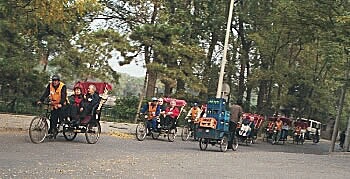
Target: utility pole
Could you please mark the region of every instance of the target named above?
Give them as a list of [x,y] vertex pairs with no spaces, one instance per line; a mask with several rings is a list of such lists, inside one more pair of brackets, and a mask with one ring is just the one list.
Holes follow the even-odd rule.
[[350,135],[350,117],[349,115],[347,128],[346,132],[345,141],[343,147],[344,152],[348,152],[349,150]]
[[217,91],[216,98],[221,98],[222,88],[223,83],[224,71],[226,63],[226,59],[227,53],[228,44],[230,32],[232,17],[233,10],[234,4],[234,0],[231,0],[229,11],[229,15],[228,17],[226,33],[224,47],[223,59],[222,59],[220,72],[218,86]]

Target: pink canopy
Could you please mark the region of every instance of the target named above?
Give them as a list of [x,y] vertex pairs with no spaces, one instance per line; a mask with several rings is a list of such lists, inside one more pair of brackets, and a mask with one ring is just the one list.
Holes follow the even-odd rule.
[[112,89],[112,88],[111,84],[104,82],[82,82],[78,81],[74,86],[80,85],[83,88],[82,91],[83,94],[87,94],[88,90],[87,92],[89,85],[93,84],[92,85],[96,86],[96,92],[100,94],[103,94],[105,89],[107,89],[107,91],[113,90]]
[[187,104],[188,103],[184,100],[182,100],[171,98],[163,98],[164,102],[169,103],[172,101],[176,101],[176,106],[186,106]]

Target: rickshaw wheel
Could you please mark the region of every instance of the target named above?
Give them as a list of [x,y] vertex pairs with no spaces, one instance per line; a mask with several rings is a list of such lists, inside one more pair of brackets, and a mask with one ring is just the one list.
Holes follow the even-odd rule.
[[206,139],[200,138],[199,143],[200,150],[206,150],[208,146],[209,141]]
[[160,134],[161,133],[153,132],[152,133],[152,138],[155,140],[159,138]]
[[227,136],[225,136],[221,139],[220,144],[220,151],[222,152],[226,152],[228,147],[228,140]]
[[38,117],[38,116],[33,118],[30,124],[29,131],[30,140],[34,143],[38,144],[39,143],[43,142],[45,138],[47,135],[48,131],[48,127],[47,118]]
[[144,122],[140,122],[137,124],[136,131],[136,136],[137,140],[142,141],[144,140],[147,134],[147,130],[146,126]]
[[236,137],[233,138],[232,146],[232,150],[235,151],[238,149],[238,141]]
[[182,130],[181,137],[183,141],[187,141],[189,139],[190,133],[189,129],[187,125],[185,125]]
[[77,133],[72,131],[75,129],[69,126],[64,126],[63,128],[63,132],[64,138],[68,141],[72,141],[76,138],[77,134]]
[[176,130],[174,129],[170,129],[168,133],[168,141],[170,142],[174,142],[176,133]]
[[86,131],[85,130],[85,135],[86,139],[89,144],[93,144],[97,143],[98,140],[100,136],[101,131],[101,127],[99,122],[95,122],[97,123],[91,123],[87,124]]

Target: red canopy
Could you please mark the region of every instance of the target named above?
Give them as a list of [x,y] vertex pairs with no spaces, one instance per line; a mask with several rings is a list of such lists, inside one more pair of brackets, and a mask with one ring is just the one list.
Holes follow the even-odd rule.
[[182,100],[171,98],[163,98],[164,102],[169,103],[174,100],[176,101],[176,106],[186,106],[187,104],[188,103],[184,100]]
[[75,85],[75,86],[77,85],[81,85],[83,87],[82,92],[83,94],[87,94],[88,90],[87,92],[89,85],[91,85],[92,83],[92,85],[96,86],[96,92],[100,94],[103,94],[105,89],[108,91],[112,90],[112,86],[108,83],[104,82],[82,82],[78,81]]
[[247,113],[243,113],[242,115],[243,119],[247,119],[251,121],[254,121],[255,127],[256,128],[260,128],[264,120],[264,117],[260,115],[256,114]]

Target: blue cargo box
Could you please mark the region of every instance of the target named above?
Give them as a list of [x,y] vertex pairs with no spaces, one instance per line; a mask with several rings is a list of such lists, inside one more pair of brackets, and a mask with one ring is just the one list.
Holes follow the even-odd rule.
[[221,98],[209,98],[208,101],[207,109],[210,110],[221,110],[219,111],[225,110],[226,106],[226,100]]

